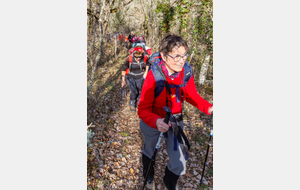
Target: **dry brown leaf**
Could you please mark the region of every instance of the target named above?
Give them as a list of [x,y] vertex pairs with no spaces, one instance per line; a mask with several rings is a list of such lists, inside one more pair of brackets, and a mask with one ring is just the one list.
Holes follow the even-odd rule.
[[187,172],[185,175],[189,178],[193,176],[191,174]]
[[134,171],[131,167],[129,171],[131,173],[131,175]]

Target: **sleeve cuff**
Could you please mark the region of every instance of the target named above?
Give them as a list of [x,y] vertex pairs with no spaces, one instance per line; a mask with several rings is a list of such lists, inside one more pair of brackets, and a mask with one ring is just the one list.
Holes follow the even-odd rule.
[[157,117],[154,121],[154,125],[153,125],[155,129],[157,129],[156,124],[157,119],[161,118],[159,117]]

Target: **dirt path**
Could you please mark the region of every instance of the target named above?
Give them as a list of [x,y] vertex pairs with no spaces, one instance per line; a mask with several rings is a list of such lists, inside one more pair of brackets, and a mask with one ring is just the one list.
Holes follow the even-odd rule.
[[[87,163],[88,167],[87,176],[87,181],[88,189],[141,189],[143,181],[142,174],[142,163],[141,158],[142,152],[143,136],[139,129],[139,119],[137,113],[130,112],[127,97],[127,102],[124,106],[121,101],[120,84],[121,65],[127,56],[118,56],[121,57],[114,62],[108,62],[97,71],[102,73],[97,82],[98,89],[94,89],[92,97],[88,101],[88,124],[93,123],[91,129],[95,134],[91,140],[92,145],[88,147]],[[185,120],[184,118],[185,131],[192,147],[189,153],[190,157],[187,164],[187,173],[179,178],[179,184],[184,190],[201,189],[212,189],[213,179],[212,175],[213,167],[212,158],[213,152],[211,148],[208,160],[208,165],[205,171],[205,178],[204,185],[200,186],[199,182],[203,166],[202,165],[206,154],[207,142],[209,138],[209,118],[189,104],[185,102]],[[168,159],[167,153],[164,141],[162,139],[163,145],[159,150],[156,158],[155,171],[155,177],[156,189],[165,189],[162,184],[162,180]],[[101,101],[98,99],[102,97]]]

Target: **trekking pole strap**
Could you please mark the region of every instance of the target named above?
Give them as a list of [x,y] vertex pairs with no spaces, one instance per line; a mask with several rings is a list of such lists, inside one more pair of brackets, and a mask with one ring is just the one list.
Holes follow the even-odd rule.
[[[183,117],[182,114],[175,114],[177,115],[172,115],[175,121],[174,120],[175,125],[173,125],[173,129],[174,137],[174,151],[178,150],[177,149],[177,141],[182,144],[183,144],[182,137],[183,139],[184,140],[186,145],[188,146],[188,151],[190,148],[191,147],[189,142],[184,132],[180,126],[178,122],[183,121]],[[175,141],[176,139],[176,143]]]

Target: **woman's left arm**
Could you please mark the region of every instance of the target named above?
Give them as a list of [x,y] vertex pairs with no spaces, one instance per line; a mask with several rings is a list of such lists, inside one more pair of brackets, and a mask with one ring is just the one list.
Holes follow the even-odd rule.
[[150,64],[150,59],[148,56],[146,63],[146,67],[145,72],[143,76],[144,80],[145,79],[148,73],[149,68],[151,63]]
[[144,80],[146,77],[148,72],[149,66],[146,66],[146,68],[143,76]]
[[197,91],[197,89],[194,80],[194,79],[193,75],[185,87],[184,92],[185,90],[186,100],[188,102],[199,109],[201,111],[208,115],[209,115],[212,113],[213,109],[213,105],[211,104],[200,96]]

